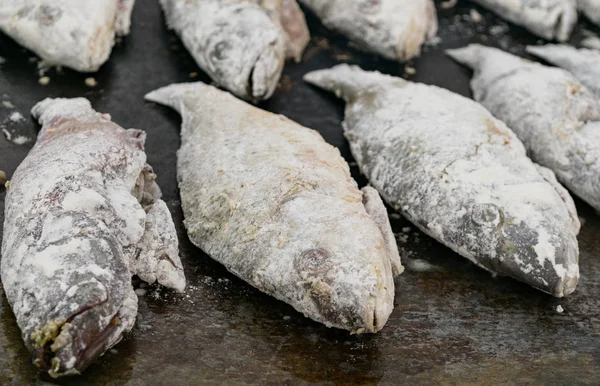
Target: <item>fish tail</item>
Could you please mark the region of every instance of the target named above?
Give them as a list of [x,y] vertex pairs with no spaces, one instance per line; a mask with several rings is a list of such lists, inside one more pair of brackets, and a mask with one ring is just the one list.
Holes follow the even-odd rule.
[[87,114],[96,114],[88,100],[84,98],[47,98],[37,103],[32,109],[31,113],[34,118],[39,121],[40,124],[45,125],[50,124],[59,120],[64,120],[84,116]]
[[201,82],[194,82],[192,83],[186,83],[172,84],[155,90],[145,95],[144,99],[149,102],[153,102],[170,107],[182,114],[184,110],[184,101],[189,98],[199,100],[204,99],[206,94],[211,87]]
[[406,82],[401,79],[380,73],[376,71],[372,72],[365,71],[357,66],[352,66],[345,64],[341,64],[329,69],[314,71],[306,74],[303,78],[305,82],[334,93],[338,96],[348,101],[354,97],[357,93],[374,87],[383,86],[387,84],[398,84],[398,82]]
[[480,65],[482,57],[482,54],[485,49],[485,47],[478,44],[471,44],[465,47],[456,49],[450,49],[445,51],[447,55],[457,62],[470,68],[474,70],[478,69]]

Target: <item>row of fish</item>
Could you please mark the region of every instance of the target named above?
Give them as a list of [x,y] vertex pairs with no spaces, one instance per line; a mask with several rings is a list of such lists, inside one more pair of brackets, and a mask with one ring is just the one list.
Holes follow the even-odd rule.
[[[147,94],[146,99],[176,108],[183,118],[177,168],[186,230],[193,243],[251,285],[287,303],[314,320],[355,333],[376,332],[384,326],[394,306],[394,277],[404,271],[382,198],[429,235],[490,272],[510,276],[560,298],[574,291],[579,277],[577,236],[580,225],[573,200],[556,179],[599,210],[600,100],[570,72],[536,64],[492,48],[475,45],[448,52],[453,58],[474,68],[473,88],[476,102],[443,89],[345,65],[309,73],[304,79],[347,100],[344,129],[356,161],[372,185],[359,190],[338,150],[327,144],[317,132],[252,106],[204,83],[174,84]],[[14,174],[7,192],[1,267],[2,283],[34,362],[54,376],[79,373],[133,328],[138,302],[130,281],[132,275],[181,291],[186,287],[174,225],[144,151],[145,132],[119,128],[108,115],[95,112],[86,99],[44,99],[31,112],[43,124],[37,143]]]
[[[215,83],[227,89],[239,97],[255,102],[269,98],[273,94],[282,72],[286,58],[300,60],[310,37],[304,14],[295,0],[160,0],[168,26],[177,33],[201,69],[207,73]],[[74,0],[49,1],[45,0],[7,0],[0,3],[0,30],[37,54],[49,65],[62,65],[84,72],[95,72],[107,60],[117,35],[129,34],[131,15],[135,0],[100,0],[89,2]],[[423,44],[435,37],[438,25],[434,0],[374,0],[360,1],[334,0],[297,0],[318,16],[325,26],[346,36],[359,48],[379,54],[389,59],[403,61],[419,55]],[[542,2],[538,0],[472,0],[546,39],[563,41],[568,39],[577,21],[577,7],[593,21],[600,24],[600,0],[554,0]]]

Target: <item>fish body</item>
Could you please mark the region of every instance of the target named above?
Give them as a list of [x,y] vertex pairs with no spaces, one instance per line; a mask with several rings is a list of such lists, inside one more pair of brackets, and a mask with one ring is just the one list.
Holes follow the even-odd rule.
[[548,62],[565,69],[575,75],[580,81],[600,98],[600,51],[591,49],[577,49],[571,46],[565,45],[547,45],[543,46],[528,46],[526,51]]
[[373,52],[393,60],[406,61],[420,54],[422,45],[428,40],[432,39],[437,33],[438,24],[435,6],[432,0],[377,0],[359,1],[337,0],[299,0],[318,16],[326,27],[339,32],[346,36],[361,49],[369,52]]
[[125,35],[129,34],[131,13],[134,5],[134,0],[96,0],[92,1],[70,0],[3,0],[0,4],[0,30],[28,49],[40,56],[47,65],[65,66],[81,72],[95,72],[108,60],[117,35]]
[[306,81],[343,97],[347,103],[343,126],[353,154],[362,171],[388,204],[399,211],[424,232],[480,266],[492,272],[512,277],[558,297],[569,294],[575,289],[579,275],[577,235],[580,225],[571,196],[557,182],[552,172],[535,164],[527,158],[524,147],[512,131],[480,105],[468,99],[438,87],[409,82],[376,72],[366,72],[355,66],[340,65],[330,69],[311,72],[304,77]]
[[503,18],[515,24],[523,27],[538,36],[550,40],[565,41],[569,39],[578,19],[576,0],[471,0],[474,2],[494,12]]
[[328,326],[348,330],[354,333],[375,332],[382,328],[393,308],[394,290],[393,276],[403,271],[385,208],[378,194],[370,187],[359,190],[338,150],[325,142],[317,132],[303,127],[284,117],[263,111],[211,86],[200,83],[170,85],[149,93],[145,99],[172,107],[182,114],[182,145],[178,152],[178,180],[187,231],[192,242],[234,274],[260,290],[289,304],[304,315]]
[[591,21],[600,26],[600,0],[577,0],[578,7],[585,16]]
[[132,274],[152,283],[156,281],[181,291],[186,286],[178,251],[178,242],[173,222],[166,204],[160,198],[160,191],[143,149],[146,134],[140,130],[125,130],[110,121],[110,116],[95,112],[85,98],[72,99],[46,99],[35,106],[31,112],[43,125],[36,144],[14,174],[6,198],[0,273],[6,295],[15,315],[27,348],[32,352],[34,363],[54,377],[80,373],[93,361],[121,339],[122,335],[133,327],[137,312],[137,299],[131,283]]
[[168,24],[181,38],[183,43],[201,68],[219,85],[229,90],[239,97],[256,102],[267,99],[273,94],[282,72],[286,56],[299,60],[309,39],[309,34],[304,15],[294,0],[160,0]]
[[554,171],[559,181],[597,210],[600,210],[600,99],[571,73],[563,69],[545,66],[521,58],[497,49],[478,45],[471,45],[464,48],[447,51],[451,57],[475,70],[471,85],[475,99],[485,106],[495,116],[507,123],[519,137],[526,147],[531,158],[536,162]]

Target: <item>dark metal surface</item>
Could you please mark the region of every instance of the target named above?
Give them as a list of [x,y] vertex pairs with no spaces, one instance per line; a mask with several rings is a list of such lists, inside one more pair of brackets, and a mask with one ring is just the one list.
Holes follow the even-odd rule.
[[[141,128],[148,131],[147,152],[177,223],[189,288],[181,295],[151,285],[140,299],[138,322],[127,338],[89,368],[81,377],[57,381],[61,384],[151,385],[160,384],[378,384],[600,384],[600,217],[580,201],[576,202],[584,223],[580,239],[581,282],[576,292],[566,299],[556,299],[507,278],[495,278],[415,230],[405,233],[408,222],[392,214],[393,229],[405,238],[399,245],[411,255],[405,260],[408,270],[396,280],[396,307],[386,327],[378,335],[354,336],[313,323],[286,305],[246,285],[189,243],[183,228],[175,176],[175,152],[179,145],[179,117],[170,110],[143,102],[145,92],[175,82],[206,79],[175,36],[164,27],[164,20],[156,0],[139,0],[134,12],[132,35],[116,46],[109,62],[94,76],[99,86],[91,89],[84,84],[85,75],[66,70],[49,72],[50,85],[40,86],[33,56],[6,37],[0,35],[0,55],[7,60],[0,71],[0,96],[13,104],[0,104],[0,124],[16,109],[26,116],[34,103],[48,96],[87,97],[98,111],[109,112],[121,126]],[[314,38],[301,64],[289,64],[273,99],[261,105],[319,131],[352,162],[340,125],[343,114],[343,103],[302,83],[301,76],[312,69],[323,68],[345,61],[396,75],[403,75],[406,66],[354,51],[346,41],[326,31],[314,17],[308,16]],[[477,8],[484,16],[483,23],[473,23],[468,16],[471,5],[440,11],[442,44],[430,48],[412,64],[418,72],[409,79],[438,85],[467,96],[469,73],[442,55],[445,48],[461,46],[472,41],[494,44],[521,54],[522,44],[537,42],[533,36]],[[12,313],[0,289],[0,384],[22,385],[56,382],[38,373],[24,347]],[[1,137],[0,142],[0,168],[10,176],[28,151],[28,146],[16,146]],[[9,128],[22,132],[35,133],[36,125],[30,120]],[[576,37],[591,26],[581,21]],[[353,173],[361,184],[366,183],[353,166]],[[559,304],[566,310],[561,314],[555,310]],[[4,207],[4,196],[1,192],[0,207]]]

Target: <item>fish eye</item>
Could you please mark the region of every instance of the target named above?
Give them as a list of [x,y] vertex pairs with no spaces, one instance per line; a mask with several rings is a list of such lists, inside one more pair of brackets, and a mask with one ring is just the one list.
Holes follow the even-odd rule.
[[499,207],[491,203],[475,204],[471,211],[471,217],[474,222],[479,225],[487,227],[496,227],[501,224],[504,217],[503,213]]
[[221,41],[216,44],[212,50],[210,57],[214,60],[217,61],[222,61],[227,59],[229,55],[230,47],[231,49],[230,44],[226,41]]

